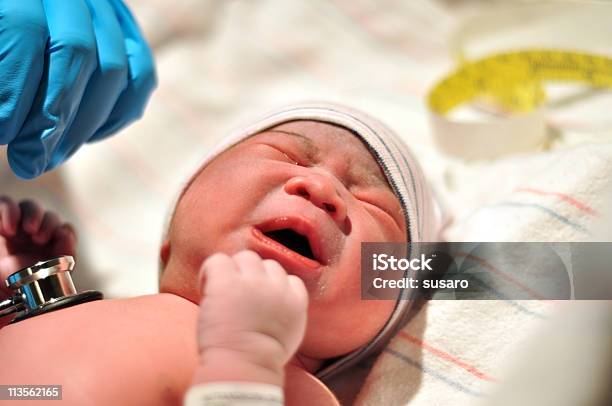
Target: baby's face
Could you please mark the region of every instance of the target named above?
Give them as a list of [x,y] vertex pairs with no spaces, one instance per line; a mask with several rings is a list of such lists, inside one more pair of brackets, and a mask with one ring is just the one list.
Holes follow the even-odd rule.
[[245,249],[253,250],[263,258],[277,260],[287,272],[302,278],[309,292],[310,300],[307,334],[300,351],[305,356],[322,359],[340,355],[357,348],[372,339],[388,319],[394,305],[392,301],[361,301],[360,282],[360,242],[405,242],[406,228],[400,204],[387,183],[379,166],[359,139],[346,129],[323,123],[310,121],[296,121],[281,125],[253,136],[226,151],[211,162],[194,180],[180,200],[171,224],[165,256],[166,267],[161,281],[161,291],[178,294],[198,304],[200,297],[196,281],[199,268],[205,258],[216,252],[232,254]]

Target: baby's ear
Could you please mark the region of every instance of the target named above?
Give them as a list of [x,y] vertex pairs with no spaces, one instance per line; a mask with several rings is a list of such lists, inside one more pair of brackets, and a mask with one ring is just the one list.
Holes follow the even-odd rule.
[[171,251],[170,241],[167,239],[165,239],[162,244],[161,248],[160,249],[160,257],[163,269],[167,266],[170,257]]

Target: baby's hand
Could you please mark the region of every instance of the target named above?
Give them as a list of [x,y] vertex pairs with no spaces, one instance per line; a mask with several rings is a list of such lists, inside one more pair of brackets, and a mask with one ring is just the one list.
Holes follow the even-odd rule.
[[198,340],[200,355],[200,368],[196,375],[196,383],[219,381],[249,381],[282,385],[284,366],[298,349],[305,333],[308,299],[307,291],[299,278],[287,274],[278,261],[264,260],[252,251],[243,251],[231,257],[220,253],[211,256],[204,262],[200,271],[200,280],[203,296],[200,308],[198,331]]
[[11,198],[0,196],[0,300],[7,297],[10,293],[5,286],[5,279],[12,273],[20,269],[34,264],[39,261],[63,255],[74,255],[76,244],[76,238],[73,228],[69,224],[61,222],[57,214],[49,211],[44,211],[38,203],[30,200],[24,200],[18,203],[14,202]]

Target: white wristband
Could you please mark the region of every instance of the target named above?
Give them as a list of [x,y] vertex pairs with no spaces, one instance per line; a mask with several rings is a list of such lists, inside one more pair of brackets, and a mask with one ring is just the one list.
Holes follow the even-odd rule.
[[284,398],[282,388],[274,385],[257,383],[239,382],[219,382],[193,386],[186,392],[184,399],[183,406],[234,406],[238,405],[253,406],[278,406],[283,405]]

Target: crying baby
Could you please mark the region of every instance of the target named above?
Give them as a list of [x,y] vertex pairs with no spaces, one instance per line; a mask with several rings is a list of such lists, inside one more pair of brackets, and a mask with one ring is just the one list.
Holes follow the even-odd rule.
[[[380,123],[361,112],[330,104],[305,104],[286,107],[229,136],[207,158],[184,187],[175,206],[161,248],[160,294],[132,298],[91,302],[38,316],[0,329],[0,348],[25,348],[29,351],[0,351],[0,365],[12,367],[0,369],[0,382],[8,384],[63,384],[63,401],[78,404],[181,404],[187,391],[186,404],[222,399],[264,399],[272,404],[338,404],[334,394],[321,383],[380,350],[405,321],[410,300],[363,300],[361,296],[360,253],[362,242],[411,242],[435,240],[438,228],[431,195],[419,166],[402,141]],[[5,247],[0,264],[3,278],[15,270],[22,254],[38,251],[46,257],[73,253],[75,244],[73,231],[55,217],[52,225],[44,225],[46,239],[37,236],[49,216],[31,202],[19,205],[5,198],[0,204],[0,234]],[[11,243],[19,235],[21,246]]]

